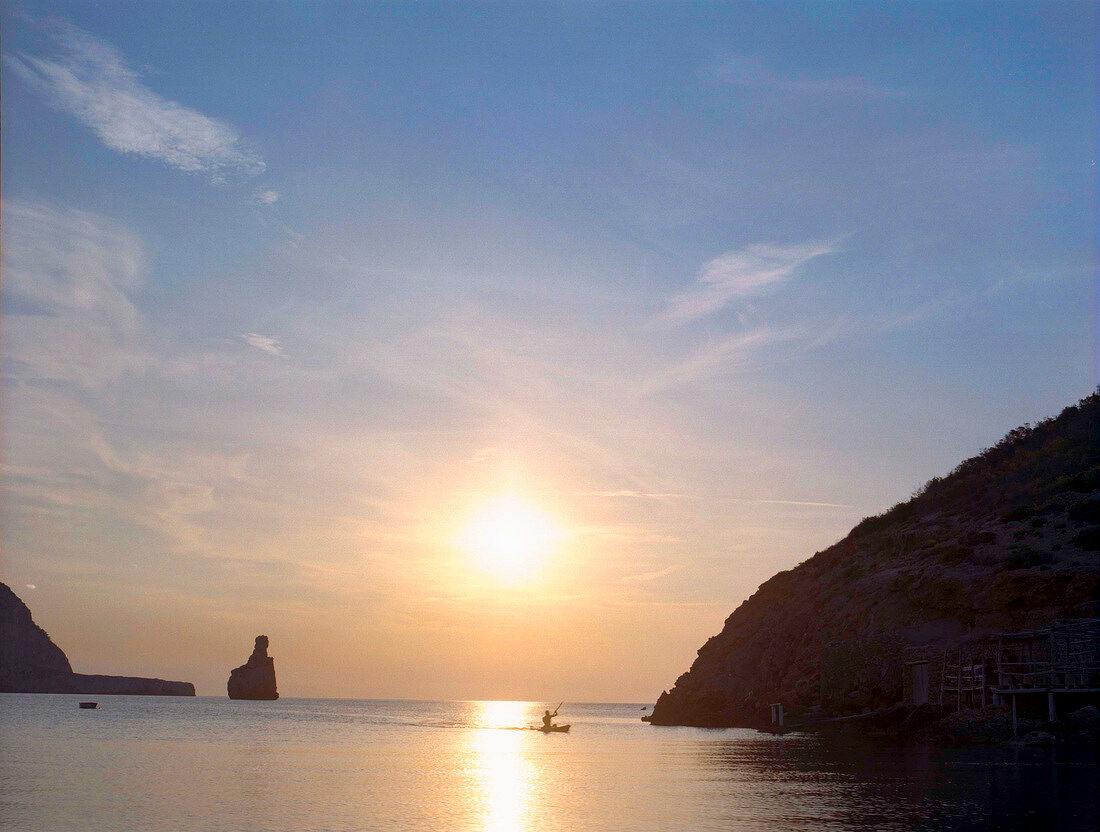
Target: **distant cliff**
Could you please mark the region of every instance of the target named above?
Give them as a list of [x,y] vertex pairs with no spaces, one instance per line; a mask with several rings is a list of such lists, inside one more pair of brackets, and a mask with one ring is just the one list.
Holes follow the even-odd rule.
[[[1063,411],[1058,417],[1013,430],[995,446],[962,463],[946,477],[933,479],[911,499],[857,525],[843,540],[766,582],[727,618],[722,632],[705,642],[691,668],[656,702],[650,719],[655,725],[752,726],[768,722],[768,703],[782,702],[789,711],[820,709],[824,716],[855,713],[897,702],[902,693],[901,662],[903,650],[920,644],[947,648],[984,632],[1010,631],[1043,625],[1057,618],[1100,615],[1100,392]],[[829,674],[842,667],[843,685],[828,677],[822,686],[822,665]]]
[[107,695],[111,694],[193,696],[196,692],[192,683],[135,677],[75,674],[65,654],[33,620],[29,609],[7,585],[0,583],[0,693],[69,693]]

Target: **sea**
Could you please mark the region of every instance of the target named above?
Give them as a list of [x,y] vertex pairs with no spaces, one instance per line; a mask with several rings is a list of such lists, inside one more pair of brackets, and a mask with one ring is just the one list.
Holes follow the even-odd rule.
[[34,832],[265,831],[439,830],[449,832],[740,830],[1089,830],[1100,829],[1100,769],[1096,750],[1023,747],[944,748],[802,734],[775,736],[742,729],[710,730],[651,726],[641,721],[645,704],[564,703],[557,721],[572,725],[568,733],[545,734],[529,729],[552,703],[499,701],[424,702],[298,699],[251,703],[223,698],[99,697],[99,710],[80,710],[80,696],[4,694],[0,696],[0,829]]

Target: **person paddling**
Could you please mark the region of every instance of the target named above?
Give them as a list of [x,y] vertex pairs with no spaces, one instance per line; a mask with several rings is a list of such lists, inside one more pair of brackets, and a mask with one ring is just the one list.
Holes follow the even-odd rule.
[[542,724],[541,731],[553,731],[557,725],[554,725],[551,721],[554,717],[558,715],[558,711],[562,706],[562,702],[558,702],[558,708],[554,708],[552,713],[548,710],[547,712],[542,714]]

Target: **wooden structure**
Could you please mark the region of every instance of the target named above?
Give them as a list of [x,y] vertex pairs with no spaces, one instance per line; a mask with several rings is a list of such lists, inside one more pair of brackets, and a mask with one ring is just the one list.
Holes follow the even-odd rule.
[[1017,701],[1045,697],[1048,720],[1057,719],[1058,699],[1071,694],[1100,694],[1100,619],[1058,620],[1047,627],[1021,632],[996,634],[943,652],[940,676],[940,705],[946,707],[983,709],[1009,702],[1012,710],[1014,733],[1017,721]]
[[1100,694],[1100,619],[1059,620],[1046,628],[996,636],[996,683],[994,689],[1000,701],[1010,699],[1015,733],[1017,718],[1017,697],[1031,697],[1046,695],[1048,720],[1057,719],[1057,698],[1066,694]]
[[982,642],[975,645],[962,646],[954,650],[946,650],[943,655],[941,675],[940,705],[947,705],[951,699],[959,711],[964,707],[983,709],[987,707],[987,692],[990,687],[986,674],[988,650],[986,644]]

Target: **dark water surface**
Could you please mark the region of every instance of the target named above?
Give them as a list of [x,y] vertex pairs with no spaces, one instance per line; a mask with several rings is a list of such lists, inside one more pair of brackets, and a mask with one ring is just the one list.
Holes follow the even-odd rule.
[[521,832],[525,830],[669,830],[1026,829],[1095,830],[1100,828],[1097,752],[1062,749],[1000,748],[938,749],[792,735],[779,738],[748,731],[651,727],[639,721],[642,705],[566,703],[559,720],[573,723],[570,734],[547,735],[518,728],[536,722],[544,703],[363,701],[284,699],[274,703],[236,702],[221,698],[101,697],[99,711],[78,710],[79,696],[0,694],[0,829],[68,831],[218,830],[222,832],[312,830],[415,830]]

